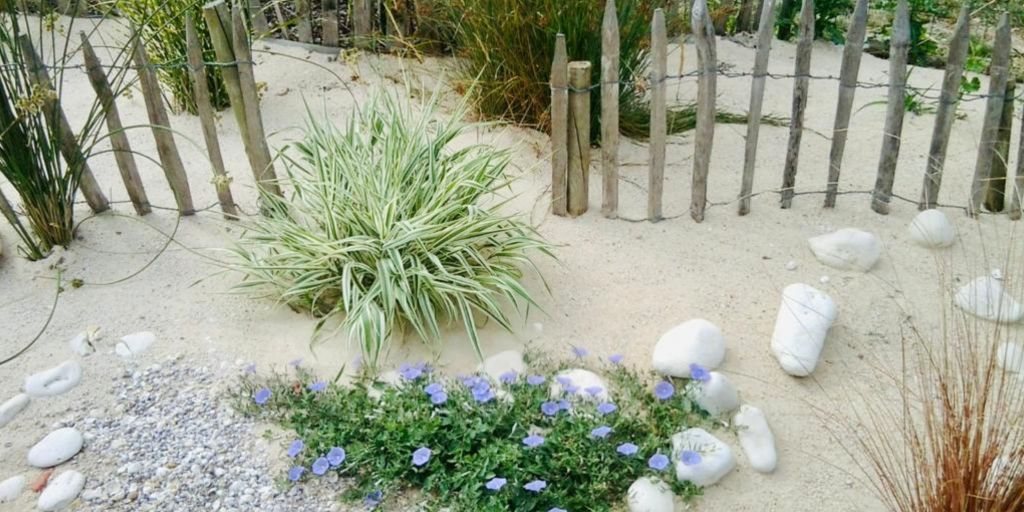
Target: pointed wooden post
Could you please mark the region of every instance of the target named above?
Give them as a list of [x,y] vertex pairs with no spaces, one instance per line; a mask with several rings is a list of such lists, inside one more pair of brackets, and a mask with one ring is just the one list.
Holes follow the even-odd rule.
[[1011,206],[1008,215],[1011,220],[1020,220],[1022,216],[1022,203],[1024,203],[1024,172],[1024,109],[1022,109],[1022,114],[1020,136],[1020,142],[1018,148],[1017,166],[1016,166],[1014,190],[1012,194]]
[[570,90],[569,98],[568,165],[568,214],[574,217],[587,213],[589,206],[589,170],[591,159],[590,152],[591,88],[592,64],[588,61],[575,61],[568,64],[568,73]]
[[991,176],[988,183],[984,206],[989,212],[1001,212],[1005,209],[1006,181],[1009,164],[1009,157],[1010,143],[1015,106],[1014,100],[1016,93],[1015,80],[1011,78],[1007,83],[1005,98],[1003,105],[1003,111],[996,144],[996,148],[992,164]]
[[754,0],[741,0],[741,5],[737,19],[735,32],[748,32],[752,31],[751,27],[752,21],[751,15],[752,16],[754,9]]
[[706,0],[695,0],[691,17],[691,25],[698,57],[698,69],[699,73],[697,101],[697,116],[694,140],[695,147],[690,209],[691,217],[697,222],[703,222],[707,199],[707,181],[709,173],[715,127],[717,78],[718,66],[714,31],[708,11]]
[[258,174],[258,185],[268,193],[278,196],[282,195],[265,133],[260,106],[260,100],[255,81],[253,61],[248,35],[238,4],[234,4],[231,12],[233,45],[246,120],[250,142],[246,149],[250,153],[250,161],[254,163]]
[[866,28],[868,17],[868,0],[858,0],[847,32],[840,75],[839,95],[830,153],[828,178],[824,206],[830,208],[835,206],[839,179],[841,171],[858,79],[863,47],[866,35]]
[[322,39],[321,43],[326,46],[335,47],[339,46],[339,21],[337,5],[337,0],[322,0],[321,24],[322,34]]
[[990,86],[976,164],[969,205],[969,214],[973,216],[980,213],[988,180],[991,176],[992,161],[996,153],[999,126],[1002,116],[1005,91],[1009,76],[1011,40],[1011,32],[1008,13],[1003,13],[997,26],[990,68]]
[[265,37],[270,34],[270,28],[260,0],[248,0],[248,13],[250,18],[250,22],[254,32],[253,36],[257,38]]
[[371,37],[372,27],[372,13],[371,0],[352,0],[350,4],[352,21],[352,36],[354,40],[354,46],[363,49],[369,49],[373,47],[373,42]]
[[663,10],[659,8],[654,11],[651,29],[651,62],[649,82],[650,98],[650,127],[648,193],[648,219],[654,223],[662,218],[662,208],[666,151],[667,121],[666,107],[667,37],[666,24]]
[[887,113],[877,176],[871,203],[872,210],[880,214],[888,214],[894,182],[894,176],[900,150],[905,112],[905,104],[908,57],[910,42],[910,27],[909,6],[906,0],[898,0],[895,18],[892,30],[889,63],[889,86],[887,104]]
[[310,0],[295,0],[296,15],[297,21],[297,36],[299,41],[305,43],[313,43],[311,16]]
[[759,24],[757,48],[753,73],[745,150],[744,164],[738,210],[739,215],[745,215],[750,212],[751,196],[753,185],[760,126],[767,71],[773,34],[775,13],[774,0],[765,0],[761,19]]
[[620,52],[619,29],[615,1],[607,0],[602,25],[601,121],[602,177],[603,183],[602,212],[606,218],[617,218],[618,204],[618,177],[619,121],[619,68]]
[[552,211],[554,215],[563,216],[567,215],[567,199],[568,195],[567,182],[568,148],[567,144],[568,130],[568,64],[565,38],[563,34],[558,34],[556,38],[555,50],[550,77],[551,94],[552,98],[551,113],[552,173],[551,180]]
[[795,62],[795,74],[792,111],[781,195],[781,208],[790,208],[792,201],[798,168],[799,154],[804,124],[804,116],[807,104],[809,85],[809,76],[815,27],[814,6],[813,0],[803,0],[800,18],[799,37]]

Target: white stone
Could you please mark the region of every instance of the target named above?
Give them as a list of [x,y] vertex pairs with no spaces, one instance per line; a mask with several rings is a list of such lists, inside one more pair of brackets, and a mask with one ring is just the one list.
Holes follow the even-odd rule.
[[489,376],[493,381],[498,381],[501,375],[511,371],[521,375],[526,371],[526,365],[522,353],[514,350],[508,350],[499,353],[487,358],[482,364],[478,366],[478,372],[482,372]]
[[785,269],[790,271],[794,271],[798,268],[798,264],[795,260],[791,260],[786,263],[785,268]]
[[831,267],[843,270],[854,270],[866,272],[872,268],[878,260],[881,254],[881,245],[873,234],[854,228],[844,228],[828,234],[813,237],[808,240],[811,250],[820,262]]
[[72,470],[68,470],[57,475],[51,479],[39,497],[37,504],[39,510],[48,512],[62,510],[68,507],[77,497],[84,487],[85,483],[85,477],[79,472]]
[[4,426],[14,419],[29,403],[30,399],[28,395],[23,393],[17,395],[0,405],[0,427]]
[[78,362],[69,360],[53,368],[39,372],[27,377],[24,384],[24,389],[27,394],[34,397],[58,395],[67,392],[80,382],[82,370]]
[[823,285],[826,285],[830,283],[830,277],[826,275],[824,275],[819,278],[819,283]]
[[952,223],[944,212],[934,209],[930,209],[921,212],[914,218],[909,227],[910,239],[922,247],[933,248],[944,248],[952,245],[955,240],[956,234]]
[[644,477],[635,481],[629,488],[627,492],[627,504],[630,512],[674,512],[674,496],[670,487],[662,480],[652,477]]
[[0,503],[11,502],[18,498],[22,494],[27,482],[25,475],[15,475],[1,482],[0,483]]
[[28,451],[27,459],[29,464],[38,468],[47,468],[59,465],[75,456],[82,448],[84,441],[82,434],[74,428],[67,427],[53,431],[38,442]]
[[983,276],[977,278],[961,288],[955,296],[955,303],[962,309],[974,315],[987,320],[1005,323],[1013,323],[1019,321],[1024,315],[1024,307],[1012,297],[1005,293],[1000,279],[990,276]]
[[709,379],[705,382],[693,382],[693,397],[696,403],[703,409],[707,411],[713,416],[719,416],[732,411],[739,407],[738,393],[726,376],[718,372],[709,372]]
[[[676,434],[672,437],[673,449],[673,458],[675,462],[676,476],[679,481],[687,481],[702,487],[713,485],[735,468],[735,458],[729,446],[706,431],[699,428],[692,428]],[[682,461],[681,457],[684,450],[696,452],[700,457],[700,461],[695,464],[689,465]]]
[[816,367],[829,330],[837,315],[837,308],[834,302],[827,294],[808,285],[798,283],[787,286],[784,291],[771,342],[771,348],[784,371],[793,376],[806,376],[811,374]]
[[[561,372],[551,379],[549,391],[551,398],[557,398],[561,396],[563,392],[563,388],[560,382],[558,382],[558,377],[568,378],[572,386],[576,388],[575,396],[591,401],[604,402],[608,400],[609,396],[607,383],[601,377],[594,373],[583,369],[569,369]],[[586,391],[587,388],[601,388],[601,391],[593,395]]]
[[88,338],[88,334],[86,332],[82,332],[74,337],[68,342],[71,349],[75,354],[82,356],[88,355],[94,352],[95,350]]
[[155,334],[148,331],[145,331],[123,336],[114,348],[117,355],[123,358],[131,358],[139,355],[147,351],[156,340]]
[[756,407],[744,404],[733,418],[733,426],[737,428],[737,433],[740,444],[752,468],[756,471],[763,473],[770,473],[774,471],[777,465],[777,455],[773,434],[763,412]]
[[660,374],[682,378],[690,378],[690,364],[696,364],[708,369],[717,368],[724,359],[726,350],[724,338],[720,329],[709,321],[702,319],[692,319],[673,328],[661,336],[654,348],[652,359],[653,369]]
[[1000,345],[997,354],[997,359],[999,366],[1009,372],[1016,373],[1020,373],[1024,376],[1024,345],[1012,342],[1005,342]]

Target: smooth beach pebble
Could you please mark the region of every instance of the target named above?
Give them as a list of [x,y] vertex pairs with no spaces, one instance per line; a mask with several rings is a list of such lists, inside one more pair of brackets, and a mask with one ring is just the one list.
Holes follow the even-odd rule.
[[94,352],[95,350],[89,339],[89,334],[86,332],[81,332],[69,341],[69,346],[74,353],[81,356],[85,356]]
[[69,470],[61,473],[51,479],[40,495],[37,504],[38,509],[44,511],[56,511],[65,509],[75,500],[84,487],[85,483],[85,477],[79,472],[73,470]]
[[909,227],[910,239],[922,247],[931,248],[944,248],[953,244],[956,234],[953,225],[945,213],[935,209],[930,209],[921,212],[914,218]]
[[66,392],[73,388],[80,382],[82,372],[80,364],[72,359],[53,368],[25,377],[24,390],[28,395],[36,397],[58,395]]
[[959,289],[955,297],[955,302],[958,307],[976,316],[987,320],[1004,323],[1014,323],[1024,318],[1024,307],[1004,291],[1001,279],[992,275],[979,277]]
[[30,401],[30,398],[27,394],[21,393],[8,400],[1,405],[0,406],[0,427],[4,426],[14,419],[21,411],[27,407]]
[[27,478],[23,475],[17,475],[0,482],[0,503],[3,503],[13,501],[19,497],[24,490],[27,483]]
[[482,371],[494,381],[498,381],[500,376],[508,372],[514,372],[518,375],[524,374],[526,367],[522,353],[514,350],[508,350],[496,354],[484,360],[483,364],[478,367],[478,371]]
[[674,494],[667,484],[661,480],[653,477],[645,477],[637,480],[630,486],[627,492],[627,504],[630,512],[674,512]]
[[881,254],[881,245],[874,235],[865,231],[853,228],[844,228],[831,233],[810,238],[808,242],[813,253],[820,262],[828,266],[843,270],[855,270],[863,272],[869,271],[878,260]]
[[1007,342],[1001,344],[998,349],[997,356],[998,365],[1009,372],[1024,374],[1024,345],[1019,343]]
[[756,471],[763,473],[770,473],[774,471],[777,465],[777,455],[773,434],[763,412],[756,407],[744,404],[733,418],[733,426],[737,428],[740,444],[752,468]]
[[694,399],[697,404],[713,416],[719,416],[731,412],[740,406],[737,391],[725,375],[718,372],[710,372],[708,380],[704,382],[694,382],[695,390]]
[[827,294],[808,285],[798,283],[787,286],[783,291],[783,296],[771,341],[771,349],[784,371],[793,376],[808,376],[815,370],[829,330],[837,315],[837,308],[834,302]]
[[690,365],[695,364],[708,369],[718,368],[724,359],[726,350],[724,336],[717,326],[704,319],[692,319],[673,328],[661,336],[654,348],[652,359],[652,367],[659,374],[682,378],[690,378]]
[[[563,388],[557,378],[562,377],[569,379],[571,385],[576,389],[575,396],[581,397],[586,400],[598,402],[604,402],[608,400],[609,396],[607,383],[601,377],[594,373],[583,369],[569,369],[561,372],[551,379],[550,390],[550,394],[551,398],[559,398],[562,394]],[[599,392],[592,394],[585,391],[589,388],[600,388]]]
[[82,434],[76,429],[68,427],[55,430],[34,445],[28,452],[27,459],[29,464],[38,468],[47,468],[59,465],[75,456],[82,448],[84,441]]
[[735,468],[735,458],[729,446],[706,431],[699,428],[692,428],[672,436],[674,462],[678,481],[687,481],[702,487],[714,485]]
[[155,334],[148,331],[145,331],[123,336],[114,348],[117,355],[123,358],[129,358],[137,356],[147,351],[156,340]]

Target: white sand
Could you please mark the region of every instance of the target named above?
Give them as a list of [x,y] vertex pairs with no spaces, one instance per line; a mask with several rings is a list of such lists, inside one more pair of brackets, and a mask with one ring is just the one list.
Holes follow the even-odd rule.
[[[941,302],[937,266],[962,282],[986,272],[986,258],[1002,262],[1017,227],[1002,217],[985,216],[974,222],[955,209],[949,211],[964,239],[938,259],[910,242],[906,228],[917,206],[895,200],[889,217],[872,213],[867,195],[842,195],[835,210],[822,210],[823,195],[797,195],[791,210],[779,210],[774,193],[755,197],[750,216],[737,217],[733,202],[739,190],[745,126],[718,125],[709,186],[710,201],[731,203],[709,208],[706,222],[696,225],[688,216],[693,147],[691,134],[670,138],[664,202],[667,220],[656,224],[605,220],[599,213],[600,168],[596,157],[591,182],[591,212],[577,220],[549,216],[547,135],[516,127],[481,133],[482,141],[516,148],[514,164],[524,172],[513,205],[540,225],[541,233],[558,247],[559,261],[537,260],[553,291],[547,297],[538,278],[526,280],[543,305],[512,334],[487,325],[482,338],[489,353],[533,342],[542,349],[569,356],[570,343],[588,347],[593,354],[625,353],[627,364],[647,367],[654,343],[663,331],[691,317],[705,317],[723,328],[729,349],[722,370],[739,387],[742,399],[763,409],[779,442],[779,469],[772,475],[756,474],[741,456],[738,470],[706,493],[695,509],[748,511],[860,511],[881,509],[843,448],[856,450],[850,438],[831,438],[822,413],[852,398],[851,385],[880,386],[873,367],[898,356],[902,304],[927,326],[934,326]],[[57,267],[65,279],[82,278],[86,286],[66,289],[46,333],[28,353],[0,370],[0,399],[14,395],[25,375],[72,357],[66,341],[92,323],[104,329],[100,354],[86,358],[83,385],[65,396],[34,401],[18,420],[0,431],[0,478],[25,469],[24,451],[72,405],[110,403],[109,384],[121,365],[110,353],[119,336],[146,329],[158,334],[151,358],[182,351],[199,361],[255,361],[264,369],[300,357],[325,376],[356,357],[343,338],[331,339],[311,352],[307,342],[315,322],[284,307],[227,293],[239,277],[218,274],[213,249],[228,246],[241,230],[221,220],[217,209],[179,220],[175,243],[138,275],[125,280],[153,259],[178,221],[174,212],[159,210],[139,220],[126,203],[114,208],[123,216],[102,215],[82,225],[73,247],[35,264],[14,256],[15,233],[4,223],[0,231],[7,245],[0,267],[0,335],[3,355],[13,353],[34,336],[49,314]],[[404,68],[432,84],[448,61],[401,62],[392,57],[360,56],[358,71],[318,54],[274,46],[295,59],[258,54],[257,78],[269,84],[263,103],[264,119],[275,147],[299,133],[305,100],[339,122],[374,88],[395,85]],[[816,285],[823,274],[832,279],[824,288],[838,303],[840,312],[814,376],[800,381],[783,374],[768,351],[781,288],[797,280]],[[812,81],[797,191],[824,190],[837,83]],[[887,250],[870,274],[834,271],[817,263],[806,247],[806,238],[848,225],[875,232]],[[866,107],[855,115],[840,190],[869,190],[873,184],[882,134],[884,106]],[[966,204],[984,102],[965,103],[968,119],[956,123],[940,203]],[[907,116],[895,187],[897,194],[917,200],[934,116]],[[623,141],[621,216],[640,219],[646,208],[646,145]],[[255,210],[252,180],[232,116],[223,114],[220,133],[236,200],[249,212]],[[788,131],[785,127],[763,127],[755,192],[779,188]],[[216,201],[203,148],[178,137],[197,207]],[[476,363],[463,335],[453,333],[435,357],[452,372],[470,370]],[[92,167],[112,201],[127,200],[111,154],[94,157]],[[724,79],[719,82],[719,105],[734,111],[745,111],[749,100],[749,79]],[[174,205],[161,170],[140,158],[142,179],[154,205]],[[71,118],[81,120],[93,98],[84,73],[69,72],[66,87],[82,98],[67,105]],[[788,80],[768,80],[766,111],[788,117],[792,82]],[[818,42],[812,63],[814,74],[838,74],[841,48]],[[739,70],[751,69],[753,50],[720,39],[719,58]],[[126,126],[147,123],[142,97],[139,93],[119,103]],[[775,42],[771,72],[792,73],[794,46]],[[889,63],[865,55],[860,80],[885,82]],[[391,362],[435,358],[416,342],[394,346]],[[197,118],[173,115],[172,125],[195,141],[203,140]],[[911,76],[913,86],[936,87],[942,71],[918,68]],[[156,155],[149,130],[135,130],[130,135],[135,150]],[[320,62],[347,80],[356,72],[363,78],[348,91],[328,73],[301,60]],[[885,89],[859,90],[855,109],[885,97]],[[695,83],[669,88],[669,97],[684,101],[695,97]],[[987,235],[985,252],[976,246],[978,232]],[[691,70],[696,59],[691,46],[685,47]],[[796,272],[783,268],[790,259],[800,263]],[[674,72],[677,47],[669,58]],[[90,213],[82,205],[78,220]]]

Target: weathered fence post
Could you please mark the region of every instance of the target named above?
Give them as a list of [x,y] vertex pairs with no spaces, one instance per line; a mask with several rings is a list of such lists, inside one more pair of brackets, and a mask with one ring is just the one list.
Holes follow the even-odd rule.
[[752,17],[751,19],[754,9],[754,0],[741,0],[741,5],[737,19],[735,32],[751,32]]
[[969,208],[969,214],[973,216],[980,213],[987,183],[991,176],[992,162],[996,152],[996,143],[1003,110],[1004,97],[1009,75],[1011,40],[1011,32],[1008,13],[1003,13],[997,26],[990,68],[990,85],[974,177],[972,184]]
[[353,0],[351,3],[351,14],[352,36],[354,40],[354,46],[358,48],[369,49],[374,45],[371,37],[372,29],[372,13],[371,2],[376,0]]
[[953,125],[956,119],[956,112],[960,97],[960,88],[969,47],[971,3],[964,3],[949,43],[948,55],[929,153],[919,206],[920,211],[935,207],[940,189],[949,140]]
[[201,44],[191,19],[191,15],[186,14],[186,42],[188,63],[191,69],[194,95],[207,149],[207,153],[213,168],[213,182],[217,191],[218,199],[225,218],[236,219],[238,215],[237,207],[230,190],[230,179],[227,175],[216,130],[215,115],[211,102]]
[[813,42],[815,29],[814,6],[813,0],[803,0],[800,18],[799,37],[795,62],[795,72],[792,111],[781,195],[781,208],[790,208],[792,201],[798,168],[799,154],[804,124],[804,115],[808,100],[809,78]]
[[575,61],[568,64],[568,74],[570,90],[569,97],[568,165],[568,213],[572,216],[580,216],[588,210],[590,152],[591,74],[592,64],[588,61]]
[[662,218],[662,211],[667,128],[666,98],[667,42],[666,24],[663,10],[659,8],[654,11],[651,28],[651,63],[649,80],[650,100],[649,172],[648,181],[648,220],[655,222]]
[[734,4],[734,0],[721,0],[719,4],[719,8],[716,14],[713,18],[712,23],[714,30],[717,35],[725,35],[726,31],[726,26]]
[[563,34],[557,34],[555,48],[550,77],[550,83],[552,100],[551,111],[552,174],[551,179],[552,213],[564,217],[567,213],[567,200],[568,196],[567,181],[567,175],[568,155],[567,151],[568,123],[568,64],[565,38]]
[[890,80],[887,103],[887,113],[877,176],[871,203],[872,210],[880,214],[888,214],[894,181],[894,176],[900,150],[905,110],[908,55],[910,44],[910,27],[909,6],[906,0],[898,0],[892,32],[889,60],[889,76]]
[[[109,210],[109,203],[93,174],[82,151],[74,132],[55,94],[43,94],[43,112],[48,123],[56,122],[60,140],[60,150],[69,168],[80,167],[79,187],[93,212],[98,213]],[[23,34],[19,38],[22,55],[28,67],[29,77],[33,84],[40,89],[52,91],[53,85],[46,68],[33,46],[29,35]]]
[[143,216],[151,212],[151,208],[141,180],[130,144],[121,122],[114,95],[100,61],[89,41],[86,33],[82,31],[80,35],[83,58],[89,80],[102,106],[112,148],[121,176],[130,199],[137,214]]
[[619,31],[615,1],[607,0],[602,24],[601,123],[602,177],[603,183],[602,212],[606,218],[616,218],[618,209],[618,159],[619,137],[619,70],[620,50]]
[[991,175],[988,183],[984,206],[989,212],[1001,212],[1005,209],[1006,181],[1009,164],[1009,154],[1013,120],[1015,109],[1014,99],[1016,93],[1015,80],[1011,78],[1007,82],[1005,98],[1003,105],[1003,109],[992,165]]
[[1019,147],[1015,177],[1015,183],[1008,217],[1012,220],[1020,220],[1022,216],[1022,207],[1024,192],[1024,109],[1022,109],[1021,130]]
[[140,84],[157,150],[165,176],[174,194],[180,215],[185,216],[195,213],[186,173],[177,148],[159,84],[155,71],[149,61],[141,38],[133,26],[132,30],[133,50],[133,61],[137,69]]
[[753,186],[755,169],[766,77],[773,34],[775,13],[774,6],[774,0],[765,0],[761,19],[759,24],[757,48],[753,73],[745,150],[744,164],[738,210],[739,215],[745,215],[750,212],[751,196]]
[[847,32],[840,75],[839,95],[830,152],[828,180],[826,187],[825,207],[830,208],[835,206],[839,180],[848,134],[862,57],[863,44],[865,40],[868,15],[868,0],[858,0]]
[[698,69],[699,73],[697,103],[697,119],[694,140],[695,147],[690,209],[691,217],[697,222],[703,222],[707,199],[707,181],[709,173],[715,127],[716,105],[717,69],[716,41],[707,6],[706,0],[695,0],[691,18],[691,25],[698,56]]
[[322,40],[321,43],[326,46],[337,47],[339,43],[339,21],[337,5],[337,0],[322,0],[321,19]]
[[264,37],[270,34],[269,25],[260,0],[248,0],[249,15],[254,32],[254,37]]
[[311,15],[310,0],[294,0],[296,9],[297,27],[297,36],[299,41],[305,43],[311,43],[313,40],[312,34]]

